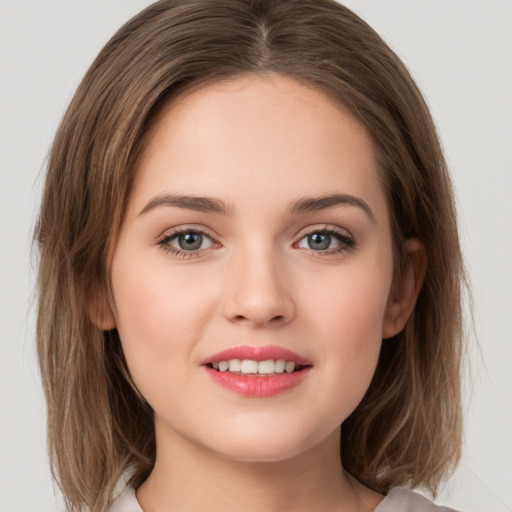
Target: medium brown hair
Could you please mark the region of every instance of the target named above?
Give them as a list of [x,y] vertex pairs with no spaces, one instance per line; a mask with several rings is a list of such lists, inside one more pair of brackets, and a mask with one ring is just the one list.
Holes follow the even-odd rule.
[[384,341],[374,379],[362,402],[342,426],[342,456],[344,468],[370,488],[386,493],[394,485],[407,484],[435,489],[460,457],[461,442],[460,366],[461,362],[461,284],[463,275],[452,189],[437,134],[426,104],[404,65],[372,28],[349,10],[333,0],[162,0],[145,9],[122,27],[104,47],[84,77],[62,121],[51,150],[36,237],[40,253],[37,340],[41,372],[48,405],[48,437],[53,471],[71,510],[105,510],[118,477],[130,467],[135,488],[143,482],[152,470],[156,451],[152,411],[133,385],[124,359],[117,330],[103,332],[91,321],[90,306],[98,296],[111,297],[108,264],[149,126],[164,104],[184,91],[212,82],[253,73],[279,73],[319,89],[347,105],[366,127],[373,140],[390,213],[397,273],[403,268],[406,238],[418,237],[425,246],[428,259],[425,281],[414,312],[402,333]]

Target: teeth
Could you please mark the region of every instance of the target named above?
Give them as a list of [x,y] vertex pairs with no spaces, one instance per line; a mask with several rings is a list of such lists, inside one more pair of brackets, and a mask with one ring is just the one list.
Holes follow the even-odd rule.
[[258,373],[258,362],[253,360],[242,360],[240,369],[241,373],[246,374],[251,374]]
[[279,359],[275,361],[274,366],[274,371],[279,374],[284,372],[286,361],[282,359]]
[[260,361],[258,364],[258,373],[261,374],[270,374],[274,373],[274,369],[275,365],[273,360],[268,360],[264,361]]
[[291,361],[288,362],[282,359],[261,361],[232,359],[227,361],[219,361],[215,363],[212,363],[212,367],[220,372],[224,372],[228,371],[233,372],[238,372],[242,374],[255,374],[266,375],[287,373],[291,373],[295,370],[296,366],[295,362]]
[[294,371],[295,367],[295,363],[293,362],[286,362],[285,366],[285,370],[287,373],[291,373]]
[[229,360],[228,364],[229,366],[229,371],[232,372],[236,372],[241,370],[241,361],[237,359],[232,359],[234,360]]

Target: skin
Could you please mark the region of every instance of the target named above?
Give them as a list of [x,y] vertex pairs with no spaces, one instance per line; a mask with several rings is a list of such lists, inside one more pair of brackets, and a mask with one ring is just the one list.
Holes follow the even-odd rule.
[[[384,497],[366,488],[345,472],[340,461],[340,425],[360,402],[374,374],[382,341],[401,330],[412,310],[421,282],[414,262],[422,260],[420,243],[412,239],[407,244],[412,263],[401,282],[393,282],[393,257],[388,207],[376,164],[372,142],[363,125],[347,109],[320,92],[281,75],[249,76],[207,86],[186,94],[166,106],[153,126],[137,175],[111,263],[111,277],[115,308],[96,322],[106,329],[117,327],[133,380],[154,410],[158,457],[152,474],[136,493],[143,510],[176,510],[363,511],[373,510]],[[256,346],[272,344],[292,350],[312,362],[312,369],[300,386],[267,398],[243,397],[212,382],[200,364],[206,358],[229,347],[248,344]],[[167,194],[214,198],[224,204],[226,212],[202,211],[154,202]],[[344,203],[314,211],[291,211],[291,206],[301,199],[347,193],[368,206]],[[179,244],[175,229],[204,231],[203,247],[192,254],[175,254]],[[339,241],[333,234],[327,251],[309,247],[308,234],[330,229],[346,237]]]

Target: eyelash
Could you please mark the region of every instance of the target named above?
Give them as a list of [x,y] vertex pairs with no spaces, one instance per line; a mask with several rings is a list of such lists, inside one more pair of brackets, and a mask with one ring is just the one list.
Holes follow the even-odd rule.
[[[307,237],[315,234],[332,236],[342,245],[338,248],[323,250],[315,250],[310,248],[309,252],[313,254],[317,257],[333,255],[353,251],[356,247],[356,241],[353,236],[343,230],[328,226],[321,227],[313,227],[304,232],[298,241],[293,244],[294,247],[300,248],[298,244]],[[159,239],[156,243],[167,253],[184,259],[193,258],[210,248],[206,248],[195,250],[183,250],[168,244],[181,235],[190,234],[195,234],[205,236],[211,240],[213,246],[221,246],[210,233],[204,229],[194,228],[184,226],[176,229]]]
[[166,253],[186,259],[196,256],[208,249],[188,250],[183,250],[169,245],[170,241],[182,235],[189,234],[195,234],[208,237],[212,242],[212,246],[220,245],[210,233],[204,229],[194,228],[184,226],[176,229],[159,239],[157,243]]
[[295,247],[305,238],[314,234],[327,235],[336,239],[341,245],[339,248],[318,251],[318,250],[309,249],[311,253],[318,257],[338,254],[353,251],[356,247],[356,241],[354,237],[344,230],[330,226],[326,226],[320,227],[316,226],[309,229],[304,232],[299,241],[294,244]]

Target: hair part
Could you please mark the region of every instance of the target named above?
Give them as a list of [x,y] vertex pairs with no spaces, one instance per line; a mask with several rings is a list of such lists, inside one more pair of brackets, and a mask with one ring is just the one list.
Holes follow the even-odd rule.
[[69,510],[99,512],[106,508],[118,478],[131,467],[133,486],[141,485],[152,470],[156,454],[153,413],[131,380],[116,329],[104,332],[91,321],[91,303],[101,310],[101,300],[111,301],[109,261],[122,221],[130,190],[150,127],[163,106],[186,91],[217,81],[252,74],[282,74],[317,88],[348,106],[366,127],[373,140],[389,207],[397,273],[405,266],[405,239],[417,236],[425,247],[428,260],[425,280],[414,313],[403,332],[384,342],[375,376],[362,402],[342,426],[342,457],[344,468],[368,487],[384,493],[393,485],[424,486],[434,491],[461,455],[461,429],[460,371],[462,346],[461,284],[464,276],[451,183],[435,127],[423,98],[402,62],[364,21],[334,0],[162,0],[145,9],[122,27],[104,47],[84,77],[60,125],[51,150],[38,225],[34,234],[40,250],[37,338],[40,366],[48,407],[48,441],[54,475],[64,493]]

